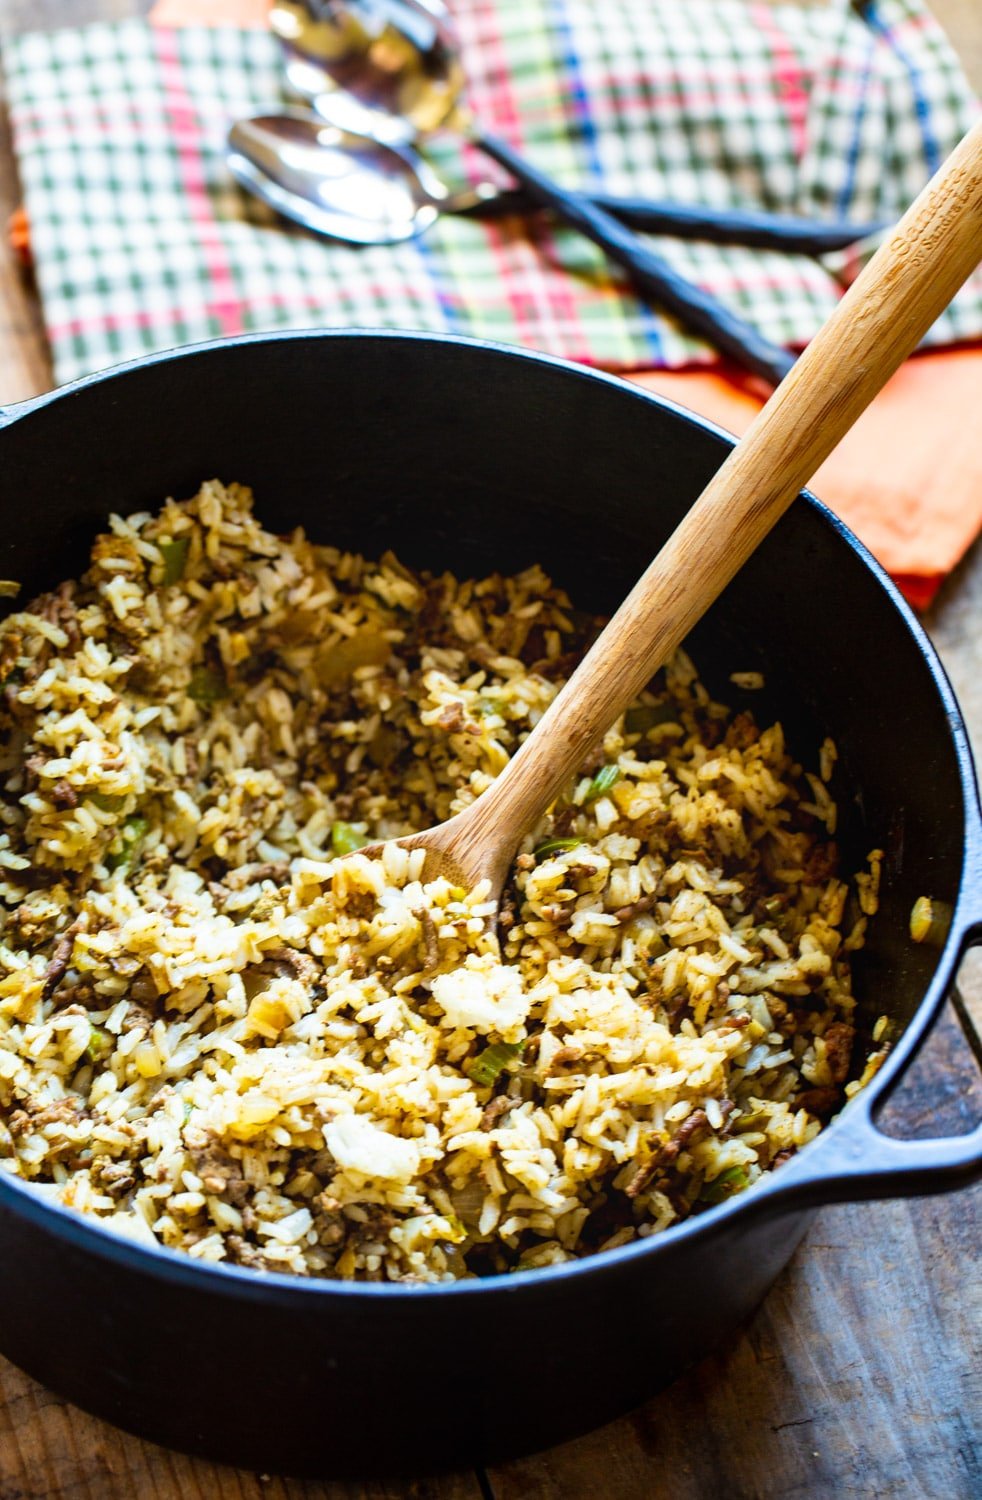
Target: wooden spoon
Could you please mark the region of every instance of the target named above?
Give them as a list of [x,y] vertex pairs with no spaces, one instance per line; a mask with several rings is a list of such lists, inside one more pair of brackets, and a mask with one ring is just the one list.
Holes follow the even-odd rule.
[[915,346],[982,258],[982,122],[966,136],[917,199],[826,322],[684,518],[506,768],[471,806],[437,827],[397,840],[404,848],[425,848],[424,879],[442,874],[468,889],[487,879],[497,900],[521,837],[537,821],[598,740],[650,680],[763,539],[832,449]]

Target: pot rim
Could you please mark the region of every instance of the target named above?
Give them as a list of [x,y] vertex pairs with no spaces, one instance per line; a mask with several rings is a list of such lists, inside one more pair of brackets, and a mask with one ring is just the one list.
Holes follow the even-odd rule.
[[[474,1280],[412,1285],[313,1279],[195,1260],[184,1251],[132,1241],[61,1205],[47,1202],[28,1184],[0,1169],[0,1212],[19,1214],[73,1249],[162,1280],[231,1299],[287,1303],[339,1297],[369,1300],[489,1297],[493,1294],[530,1295],[569,1280],[601,1279],[632,1262],[715,1231],[733,1217],[789,1211],[799,1205],[803,1189],[812,1205],[823,1202],[822,1181],[836,1176],[822,1172],[822,1147],[833,1141],[832,1160],[844,1128],[854,1119],[852,1100],[797,1157],[808,1165],[788,1180],[776,1177],[659,1234],[579,1259],[520,1273],[505,1272]],[[860,1095],[868,1118],[899,1082],[946,999],[967,945],[982,938],[982,819],[974,762],[963,717],[947,674],[927,634],[889,575],[847,525],[807,488],[798,495],[859,559],[888,597],[927,668],[944,709],[957,767],[962,799],[965,846],[954,915],[934,973],[901,1038]],[[396,329],[308,329],[261,332],[224,337],[153,352],[87,375],[35,397],[0,408],[0,431],[81,391],[105,385],[143,369],[251,345],[377,340],[455,346],[555,369],[570,377],[611,387],[636,400],[668,410],[685,424],[735,446],[735,435],[673,401],[611,373],[524,348],[460,335]],[[940,1181],[935,1192],[959,1185]]]

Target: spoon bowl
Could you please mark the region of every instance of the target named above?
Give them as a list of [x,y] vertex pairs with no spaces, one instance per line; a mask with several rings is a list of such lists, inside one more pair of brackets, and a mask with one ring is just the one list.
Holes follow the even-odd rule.
[[458,211],[480,201],[481,191],[451,195],[424,163],[368,137],[348,133],[304,110],[237,121],[229,133],[228,166],[237,180],[281,214],[333,238],[360,244],[392,244],[412,239],[434,224],[441,209]]
[[418,135],[453,124],[465,77],[446,9],[439,0],[349,0],[345,3],[313,6],[303,0],[275,0],[270,12],[270,27],[286,48],[287,81],[301,97],[314,99],[324,115],[345,129],[361,131],[393,145],[411,143]]

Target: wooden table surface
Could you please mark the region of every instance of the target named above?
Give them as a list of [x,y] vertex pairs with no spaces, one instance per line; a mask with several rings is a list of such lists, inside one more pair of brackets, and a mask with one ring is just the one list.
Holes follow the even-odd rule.
[[[631,1416],[560,1448],[486,1471],[464,1472],[398,1483],[314,1482],[251,1474],[178,1455],[130,1437],[70,1406],[0,1359],[0,1500],[179,1500],[363,1500],[407,1496],[425,1500],[712,1500],[821,1500],[856,1496],[856,1500],[978,1500],[982,1493],[982,1294],[977,1268],[982,1192],[977,1189],[944,1197],[829,1208],[821,1211],[797,1255],[751,1321],[697,1368]],[[951,1005],[884,1122],[899,1134],[923,1136],[968,1129],[982,1112],[982,1085]],[[927,623],[961,699],[975,744],[982,748],[982,547],[977,547],[946,586]],[[0,405],[49,388],[51,375],[34,291],[0,246]],[[0,0],[0,41],[5,25],[72,24],[141,10],[141,0]],[[978,87],[982,88],[982,7],[977,0],[932,0]],[[18,199],[6,125],[0,109],[0,223]],[[982,1023],[982,962],[963,968],[964,1021]]]

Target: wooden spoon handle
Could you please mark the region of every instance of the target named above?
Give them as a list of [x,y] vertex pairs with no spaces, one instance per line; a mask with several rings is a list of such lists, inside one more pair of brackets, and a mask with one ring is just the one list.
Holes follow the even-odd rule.
[[770,530],[806,482],[925,333],[982,257],[982,122],[966,136],[918,198],[845,296],[639,581],[535,729],[494,784],[463,816],[473,859],[475,839],[487,851],[498,842],[513,850],[597,741],[675,649]]

